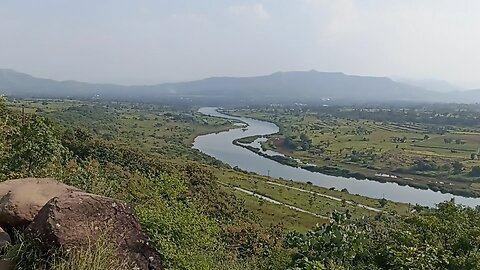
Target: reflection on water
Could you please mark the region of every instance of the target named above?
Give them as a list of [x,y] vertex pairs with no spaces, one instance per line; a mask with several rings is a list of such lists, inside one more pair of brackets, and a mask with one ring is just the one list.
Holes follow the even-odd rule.
[[[405,186],[401,186],[395,183],[382,183],[370,180],[359,180],[352,178],[330,176],[284,165],[256,154],[244,148],[237,146],[232,143],[234,140],[255,135],[262,136],[276,133],[280,130],[275,124],[244,117],[235,117],[223,114],[219,112],[213,107],[205,107],[198,110],[202,113],[206,115],[225,118],[240,121],[248,125],[246,128],[238,128],[227,131],[199,136],[195,139],[193,147],[232,166],[236,166],[244,170],[254,172],[261,175],[269,175],[276,178],[291,179],[295,181],[304,182],[309,181],[318,186],[329,188],[334,187],[339,190],[346,188],[350,193],[375,198],[384,198],[394,201],[429,206],[433,206],[440,202],[454,198],[456,202],[470,206],[480,205],[480,198],[470,198],[426,190],[417,189],[412,187]],[[257,139],[253,144],[260,149],[261,140]],[[276,154],[273,151],[267,153]]]

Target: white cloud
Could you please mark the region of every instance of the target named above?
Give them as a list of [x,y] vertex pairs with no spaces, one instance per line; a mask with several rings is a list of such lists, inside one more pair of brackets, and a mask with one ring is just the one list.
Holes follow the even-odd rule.
[[317,41],[318,59],[330,59],[322,63],[324,69],[337,69],[348,73],[368,75],[399,75],[422,78],[436,77],[461,83],[475,77],[476,72],[480,67],[480,55],[477,50],[480,43],[480,21],[474,12],[480,7],[479,1],[436,1],[432,0],[418,1],[413,0],[395,1],[329,0],[303,0],[314,25],[312,34]]
[[233,14],[239,16],[253,16],[259,19],[263,19],[263,20],[271,18],[271,14],[264,8],[263,4],[259,3],[254,3],[256,4],[248,5],[236,5],[228,7],[228,11]]

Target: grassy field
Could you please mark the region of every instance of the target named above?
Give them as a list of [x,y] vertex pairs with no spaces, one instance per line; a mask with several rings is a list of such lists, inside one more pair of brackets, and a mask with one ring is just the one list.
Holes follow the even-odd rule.
[[[404,204],[388,201],[382,206],[379,200],[320,187],[309,184],[277,179],[239,172],[234,170],[225,169],[215,171],[219,181],[226,184],[231,187],[239,187],[273,199],[280,202],[306,210],[322,216],[329,216],[333,211],[344,212],[348,211],[354,218],[375,217],[380,212],[366,209],[358,204],[377,209],[387,214],[400,215],[408,215],[412,210],[411,206]],[[311,215],[294,211],[284,206],[276,205],[254,197],[238,192],[235,193],[244,198],[249,208],[253,210],[261,216],[266,224],[275,223],[281,221],[285,227],[296,230],[303,231],[309,228],[313,225],[328,222],[328,220]]]
[[[285,110],[257,110],[246,109],[234,111],[234,114],[276,122],[280,127],[280,133],[272,136],[262,145],[266,149],[271,149],[292,157],[300,159],[303,163],[314,164],[319,167],[326,166],[345,169],[373,178],[381,174],[392,174],[398,178],[384,178],[388,181],[394,181],[419,187],[453,192],[457,194],[465,195],[478,196],[480,176],[472,174],[472,168],[479,166],[480,162],[477,155],[480,147],[480,127],[472,127],[448,126],[414,123],[379,122],[366,119],[353,119],[330,116],[326,117],[309,111],[302,112]],[[455,163],[462,167],[455,169]]]

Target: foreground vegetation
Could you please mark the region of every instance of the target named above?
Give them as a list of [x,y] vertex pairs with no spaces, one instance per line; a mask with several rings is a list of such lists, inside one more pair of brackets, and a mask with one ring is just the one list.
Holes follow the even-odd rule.
[[427,106],[377,106],[364,107],[308,107],[304,106],[288,107],[261,107],[236,110],[235,114],[272,121],[279,125],[281,130],[279,134],[270,137],[262,146],[266,149],[274,150],[302,161],[298,163],[291,159],[285,159],[290,165],[301,166],[306,169],[336,175],[375,179],[381,181],[391,181],[420,188],[436,190],[467,196],[480,196],[480,164],[479,159],[480,139],[480,112],[478,107],[474,106],[461,107],[433,105]]
[[38,247],[36,242],[29,240],[19,233],[17,233],[15,239],[15,244],[6,248],[6,253],[4,257],[13,263],[16,269],[40,269],[63,270],[103,270],[107,269],[124,270],[133,269],[128,263],[120,260],[116,257],[115,250],[117,247],[111,240],[106,237],[105,233],[101,233],[94,239],[90,239],[89,244],[84,247],[67,250],[63,249],[57,250],[49,250],[45,251]]
[[[45,101],[25,106],[25,113],[21,112],[22,104],[10,103],[11,109],[0,102],[0,180],[28,176],[51,176],[89,192],[124,200],[132,204],[153,245],[164,255],[167,269],[474,269],[480,268],[480,236],[480,210],[457,206],[452,202],[443,203],[436,209],[426,209],[365,198],[342,192],[322,189],[311,185],[271,179],[235,170],[204,156],[188,147],[192,132],[201,132],[201,122],[166,121],[176,109],[151,110],[153,105],[133,105],[141,107],[119,109],[113,104],[50,103]],[[52,253],[41,256],[42,264],[51,269],[64,266],[70,269],[83,269],[78,258],[92,258],[92,252],[108,251],[110,247],[57,256]],[[34,247],[23,245],[19,236],[10,251],[23,251],[9,258],[29,257],[28,265],[23,268],[34,269],[39,259]],[[311,215],[268,202],[239,191],[235,186],[321,215]],[[206,119],[204,130],[229,128],[230,123],[215,119]],[[172,143],[167,140],[144,139],[140,133],[155,134],[151,127],[157,125],[156,136],[174,136],[179,141]],[[130,127],[117,126],[123,120],[137,126],[133,134]],[[128,119],[130,114],[139,116],[147,114],[150,120]],[[62,120],[65,111],[75,111],[69,120]],[[378,212],[359,207],[360,204],[384,211]],[[183,108],[175,114],[183,115],[191,109]],[[340,198],[340,201],[329,199],[326,195]],[[176,146],[175,153],[170,153],[168,149]],[[150,147],[157,143],[160,149]],[[103,114],[107,120],[99,120]],[[178,127],[171,131],[172,124]],[[186,126],[193,128],[187,131]]]

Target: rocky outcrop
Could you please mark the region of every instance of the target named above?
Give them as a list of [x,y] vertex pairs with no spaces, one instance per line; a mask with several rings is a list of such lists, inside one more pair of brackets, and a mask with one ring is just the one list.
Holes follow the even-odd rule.
[[124,202],[101,196],[79,192],[72,192],[63,194],[48,201],[32,222],[27,228],[27,234],[33,236],[47,247],[77,247],[89,244],[90,239],[95,239],[95,233],[106,233],[108,239],[115,242],[118,246],[118,258],[124,259],[133,264],[139,269],[162,269],[160,255],[147,244],[147,238],[144,233],[130,206]]
[[34,218],[40,210],[48,201],[54,197],[74,191],[79,191],[78,189],[66,185],[51,178],[27,178],[25,179],[17,179],[5,181],[0,183],[0,227],[7,228],[21,228],[27,226]]
[[[100,235],[117,246],[116,255],[120,260],[129,262],[133,269],[142,269],[151,270],[162,269],[162,260],[160,254],[153,248],[148,245],[148,240],[130,206],[124,202],[105,197],[82,192],[78,189],[64,184],[51,178],[27,178],[0,182],[0,252],[11,240],[9,234],[4,231],[24,230],[26,236],[38,241],[45,249],[82,247],[93,244]],[[13,269],[11,264],[0,259],[0,270]]]

